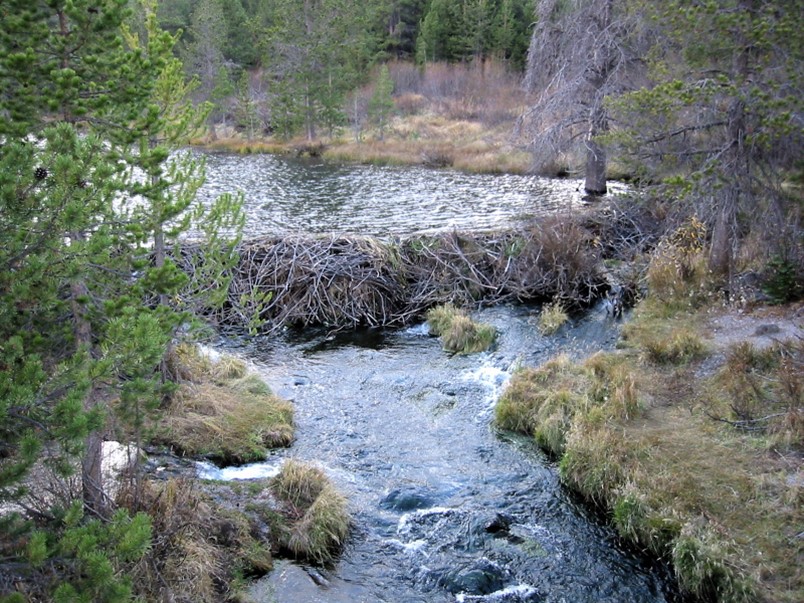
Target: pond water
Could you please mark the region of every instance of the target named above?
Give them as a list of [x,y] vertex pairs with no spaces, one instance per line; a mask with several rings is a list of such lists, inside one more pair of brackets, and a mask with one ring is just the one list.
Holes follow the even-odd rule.
[[199,193],[199,199],[206,202],[225,192],[244,191],[247,217],[245,238],[269,234],[298,233],[347,233],[379,236],[448,229],[490,229],[544,214],[574,211],[584,206],[582,181],[570,179],[560,180],[524,175],[495,175],[467,174],[452,170],[436,170],[419,167],[399,167],[338,164],[317,159],[298,159],[264,154],[238,155],[191,151],[206,159],[208,179]]
[[[500,335],[492,351],[466,356],[447,355],[423,324],[400,330],[367,329],[348,332],[319,330],[287,331],[279,336],[225,341],[219,346],[248,360],[277,394],[295,402],[298,437],[291,448],[274,452],[264,463],[223,470],[199,463],[199,475],[215,479],[244,479],[275,474],[284,460],[291,457],[321,465],[349,499],[355,527],[339,561],[330,568],[312,568],[286,561],[253,588],[252,596],[262,603],[418,603],[433,602],[666,603],[680,601],[665,568],[623,548],[614,534],[560,485],[556,468],[529,439],[493,430],[493,405],[516,366],[538,364],[560,352],[581,357],[614,346],[620,325],[598,307],[575,319],[555,336],[543,337],[535,326],[539,308],[504,306],[479,310],[474,317],[494,325]],[[250,235],[292,232],[357,232],[363,234],[402,234],[432,229],[504,227],[524,216],[582,206],[575,182],[508,176],[469,176],[447,171],[334,165],[264,156],[210,155],[206,196],[240,187],[246,194]]]

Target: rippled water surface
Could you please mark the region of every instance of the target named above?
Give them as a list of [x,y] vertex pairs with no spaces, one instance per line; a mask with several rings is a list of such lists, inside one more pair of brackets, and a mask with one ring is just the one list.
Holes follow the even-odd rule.
[[200,199],[208,200],[221,193],[243,191],[246,201],[247,218],[246,237],[293,232],[352,233],[367,235],[408,234],[413,232],[460,228],[484,229],[502,226],[532,216],[576,209],[583,206],[581,181],[548,179],[535,176],[466,174],[451,170],[436,170],[419,167],[389,167],[337,164],[314,159],[306,160],[267,155],[203,154],[207,161],[207,182],[200,192]]
[[467,601],[598,603],[658,603],[676,600],[661,571],[621,548],[611,531],[590,517],[560,486],[555,467],[525,438],[496,433],[491,426],[494,403],[512,371],[520,364],[534,365],[561,351],[583,356],[613,343],[617,328],[597,309],[554,338],[543,338],[534,326],[534,315],[526,308],[502,307],[483,310],[479,318],[496,326],[501,336],[493,352],[455,357],[442,351],[437,339],[429,337],[423,325],[400,331],[371,330],[337,334],[309,331],[276,339],[256,339],[233,350],[252,361],[274,390],[295,403],[298,439],[290,449],[279,453],[263,464],[237,469],[225,476],[207,465],[204,476],[233,479],[272,474],[288,456],[321,464],[348,498],[355,518],[355,530],[339,562],[332,568],[314,570],[284,562],[253,593],[263,603],[349,602],[396,603]]
[[[534,326],[532,310],[520,307],[485,308],[477,318],[494,324],[500,335],[494,351],[466,356],[449,356],[421,325],[403,330],[366,330],[344,333],[311,330],[226,344],[251,362],[275,391],[296,404],[297,438],[293,446],[256,465],[220,470],[208,464],[199,467],[202,476],[218,479],[245,479],[276,474],[285,458],[294,457],[322,465],[350,501],[355,530],[335,566],[316,569],[281,560],[273,573],[255,586],[252,596],[262,603],[433,603],[451,602],[668,603],[677,599],[664,570],[621,548],[613,533],[580,507],[559,484],[556,468],[526,439],[493,431],[493,405],[513,370],[521,364],[534,366],[561,351],[582,356],[612,345],[618,328],[599,311],[592,311],[555,337],[543,338]],[[489,228],[505,226],[534,215],[575,210],[583,206],[578,182],[519,176],[467,175],[448,170],[341,165],[260,155],[207,155],[208,177],[201,199],[240,189],[246,194],[247,237],[294,232],[394,235],[453,228]]]

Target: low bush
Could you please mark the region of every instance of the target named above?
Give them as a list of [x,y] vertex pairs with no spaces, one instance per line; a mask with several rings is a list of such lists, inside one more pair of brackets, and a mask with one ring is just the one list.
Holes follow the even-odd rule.
[[725,417],[741,430],[768,436],[768,446],[772,448],[792,449],[804,449],[804,414],[801,409],[804,392],[804,375],[800,369],[804,355],[804,345],[799,341],[782,341],[765,348],[758,348],[746,341],[731,346],[727,351],[726,360],[710,386],[710,412],[719,417]]

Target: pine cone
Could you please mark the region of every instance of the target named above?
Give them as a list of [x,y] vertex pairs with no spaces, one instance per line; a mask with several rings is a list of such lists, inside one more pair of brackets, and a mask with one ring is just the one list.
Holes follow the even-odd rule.
[[34,170],[34,176],[36,180],[40,181],[45,179],[48,175],[48,170],[42,166],[38,167]]

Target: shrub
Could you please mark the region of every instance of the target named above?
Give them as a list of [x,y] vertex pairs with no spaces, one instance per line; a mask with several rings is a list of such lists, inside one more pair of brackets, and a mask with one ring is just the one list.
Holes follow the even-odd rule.
[[651,258],[647,274],[647,282],[651,296],[676,309],[695,309],[711,299],[713,280],[708,270],[704,246],[706,239],[706,226],[694,215],[684,224],[659,243]]
[[136,565],[131,574],[136,594],[144,601],[170,600],[209,603],[228,599],[232,594],[230,585],[242,574],[259,575],[271,569],[272,563],[269,542],[256,539],[256,531],[246,516],[237,511],[225,509],[212,502],[193,480],[183,479],[165,481],[145,481],[120,493],[117,500],[123,507],[147,513],[151,518],[153,525],[151,545],[143,559]]
[[767,269],[768,275],[765,280],[763,289],[774,304],[782,304],[797,300],[804,294],[804,285],[800,268],[793,262],[780,256],[776,256],[768,262]]
[[559,301],[554,301],[553,303],[543,306],[539,319],[539,329],[543,335],[548,336],[557,332],[569,319],[567,312]]

